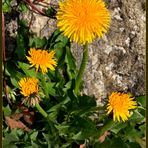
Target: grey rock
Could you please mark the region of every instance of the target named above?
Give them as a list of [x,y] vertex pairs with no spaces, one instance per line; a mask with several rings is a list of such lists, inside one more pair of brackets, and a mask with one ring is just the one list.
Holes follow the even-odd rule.
[[[111,16],[111,23],[109,31],[100,39],[96,38],[89,46],[89,61],[88,61],[84,76],[84,84],[82,92],[89,95],[94,95],[98,100],[98,101],[102,98],[106,98],[113,91],[118,91],[129,92],[136,96],[145,94],[145,34],[146,30],[145,25],[145,13],[146,15],[145,6],[145,0],[123,0],[105,0],[106,4],[110,12]],[[20,14],[20,19],[26,19],[29,21],[33,14],[33,21],[31,25],[31,30],[41,37],[45,36],[49,37],[56,28],[56,20],[41,16],[42,15],[27,13],[29,14]],[[73,54],[76,59],[77,65],[79,67],[81,62],[83,50],[83,46],[72,42],[72,49]],[[54,1],[55,5],[59,1]],[[9,26],[7,30],[11,30]]]

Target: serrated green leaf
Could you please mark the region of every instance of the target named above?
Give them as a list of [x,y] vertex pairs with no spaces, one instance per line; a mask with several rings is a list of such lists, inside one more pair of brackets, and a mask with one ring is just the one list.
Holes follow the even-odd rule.
[[70,100],[68,97],[66,98],[61,102],[57,104],[50,108],[47,112],[54,112],[58,110],[60,110],[58,109],[62,107],[60,106],[67,104]]
[[17,136],[20,137],[24,134],[24,131],[21,129],[16,129],[16,131],[15,131]]
[[82,96],[78,96],[79,106],[81,108],[89,108],[87,107],[91,108],[89,107],[95,107],[96,106],[96,102],[95,98],[90,96],[84,95]]
[[18,57],[20,60],[25,58],[27,46],[26,48],[26,42],[25,38],[22,34],[18,34],[16,39],[17,45],[16,50],[15,51],[18,56]]
[[102,143],[98,142],[98,139],[97,141],[93,146],[93,148],[110,148],[111,140],[107,138],[106,138],[104,142]]
[[145,123],[138,128],[145,133],[146,131],[146,123]]
[[[29,148],[39,148],[41,147],[37,144],[33,142],[31,144],[33,145]],[[27,146],[27,148],[28,148],[28,147]]]
[[2,9],[4,13],[10,13],[11,11],[11,3],[10,5],[11,0],[3,0]]
[[71,108],[71,113],[74,114],[83,116],[87,114],[91,114],[92,113],[90,112],[94,110],[96,106],[96,102],[94,97],[92,97],[84,95],[85,96],[79,96],[75,99],[77,99],[77,106],[75,101],[71,103],[74,103],[69,106],[73,106]]
[[113,137],[114,138],[110,139],[107,137],[106,137],[104,142],[102,143],[96,142],[93,147],[96,148],[130,148],[128,147],[127,146],[127,145],[121,138],[117,138]]
[[30,136],[30,138],[32,141],[36,141],[36,140],[38,133],[38,131],[33,132]]
[[66,45],[68,41],[68,38],[63,35],[63,33],[62,33],[56,38],[55,42],[61,42]]
[[17,68],[13,62],[9,62],[8,64],[7,62],[7,69],[11,76],[10,79],[12,84],[17,88],[19,88],[18,83],[19,80],[23,77],[25,76],[23,74],[19,72]]
[[[55,56],[58,61],[58,66],[62,64],[61,62],[65,60],[63,59],[66,57],[63,56],[65,51],[65,48],[60,48],[62,49],[56,48],[54,48],[56,53],[56,55]],[[62,58],[62,59],[61,60],[61,58]]]
[[135,140],[140,138],[141,140],[142,135],[143,137],[144,132],[136,129],[137,128],[133,127],[133,125],[128,125],[124,130],[124,138],[128,140],[130,142],[135,142],[137,141]]
[[29,137],[30,136],[26,133],[24,137],[24,141],[28,141],[27,140]]
[[17,44],[15,52],[17,55],[19,60],[23,60],[26,59],[26,52],[28,48],[28,34],[27,36],[29,29],[26,22],[22,20],[18,22],[18,26],[19,25],[17,36],[16,39],[16,46]]
[[18,71],[14,77],[12,76],[10,79],[12,84],[17,88],[19,88],[19,87],[18,83],[21,78],[25,76],[19,72]]
[[114,125],[110,131],[111,131],[116,134],[118,134],[118,132],[121,132],[119,131],[123,129],[129,124],[125,123],[116,123],[118,124]]
[[55,141],[55,139],[52,139],[55,137],[52,135],[42,133],[48,144],[48,148],[53,148],[51,147],[58,148],[58,143],[54,143]]
[[15,91],[11,90],[9,95],[11,100],[12,100],[13,104],[16,100],[16,95]]
[[79,132],[72,137],[72,139],[77,140],[84,140],[86,137],[85,138],[82,132],[83,131],[81,131]]
[[51,146],[49,146],[50,144],[50,139],[48,134],[46,134],[42,133],[44,137],[47,142],[49,147]]
[[12,143],[7,144],[6,145],[4,141],[3,144],[3,148],[18,148],[15,144],[11,142]]
[[57,42],[59,43],[55,43],[53,47],[55,49],[60,50],[66,45],[62,42]]
[[111,141],[111,145],[108,146],[111,148],[120,148],[118,147],[123,148],[128,148],[125,142],[120,138],[113,138]]
[[48,84],[47,82],[48,94],[49,94],[53,96],[57,95],[56,94],[56,92],[54,88],[53,88],[55,84],[56,83],[49,82]]
[[19,11],[26,13],[29,9],[27,5],[25,3],[21,2],[20,1],[18,8]]
[[41,75],[40,80],[40,84],[43,90],[46,97],[47,98],[49,99],[49,92],[48,83],[49,83],[51,82],[47,79],[47,75]]
[[[62,34],[61,33],[59,29],[56,29],[51,36],[48,41],[49,44],[54,43],[56,39],[58,36],[58,35]],[[49,45],[50,47],[52,46],[50,45]]]
[[66,135],[69,131],[68,130],[70,126],[68,125],[64,125],[58,124],[60,125],[55,125],[55,126],[58,130],[60,135]]
[[68,83],[66,83],[64,88],[63,89],[66,94],[67,90],[71,88],[72,82],[73,81],[68,81]]
[[[4,69],[4,64],[2,64],[2,71],[6,73],[5,74],[5,75],[10,76],[10,74],[7,69],[7,65],[6,64]],[[4,70],[5,70],[6,71],[4,71]]]
[[89,119],[79,118],[81,117],[75,117],[75,122],[73,124],[79,132],[72,137],[72,139],[77,140],[84,140],[90,137],[91,136],[95,136],[97,134],[97,130],[95,125],[94,122],[93,122]]
[[21,68],[26,75],[27,76],[32,77],[36,77],[36,74],[35,69],[31,68],[33,69],[30,69],[30,65],[22,62],[18,62],[19,68]]
[[52,18],[56,13],[56,10],[52,7],[47,7],[49,8],[45,11],[46,15],[47,15]]
[[10,116],[12,111],[11,110],[9,106],[9,104],[5,107],[3,107],[4,115],[5,116]]
[[48,113],[50,114],[48,115],[50,120],[56,122],[58,114],[59,111],[57,110],[53,112]]
[[68,72],[69,79],[74,79],[76,76],[76,69],[75,60],[69,48],[67,46],[66,48],[65,62],[67,65],[67,74]]
[[62,96],[64,95],[63,86],[64,84],[64,80],[62,79],[55,85],[56,93],[57,95]]
[[62,103],[59,103],[55,105],[50,108],[47,112],[49,113],[49,117],[53,115],[51,114],[56,114],[57,115],[62,105]]
[[46,37],[41,38],[37,37],[33,37],[35,38],[29,38],[29,45],[30,47],[41,48],[43,49],[47,43],[47,41]]
[[131,121],[136,123],[140,122],[139,123],[144,121],[144,117],[145,118],[140,112],[137,111],[139,110],[135,110],[129,119],[129,121]]
[[140,97],[136,97],[136,99],[141,106],[145,108],[146,108],[146,97],[144,96],[138,96]]
[[132,148],[141,148],[139,144],[135,142],[130,142],[126,144],[129,146],[127,147]]
[[19,80],[14,79],[16,78],[11,78],[11,83],[17,88],[19,88],[18,82]]
[[[56,49],[57,52],[61,51],[59,50],[64,50],[61,48],[63,48],[67,45],[68,41],[68,38],[63,35],[59,30],[56,30],[53,35],[50,41],[51,42],[53,43],[50,45],[50,48]],[[58,54],[59,56],[59,53]],[[60,54],[61,56],[61,53]]]
[[66,148],[70,147],[72,142],[69,141],[69,142],[62,144],[61,148]]
[[138,113],[139,112],[144,118],[146,114],[146,109],[141,106],[140,105],[137,109]]
[[33,142],[31,142],[31,146],[25,146],[22,148],[42,148],[40,147],[39,146],[39,145]]
[[15,147],[14,141],[15,142],[20,140],[19,139],[16,133],[16,130],[12,130],[14,131],[11,131],[11,133],[6,134],[5,138],[4,136],[3,145],[4,147],[9,146],[10,148],[12,144],[13,146],[14,147],[17,148],[17,146]]

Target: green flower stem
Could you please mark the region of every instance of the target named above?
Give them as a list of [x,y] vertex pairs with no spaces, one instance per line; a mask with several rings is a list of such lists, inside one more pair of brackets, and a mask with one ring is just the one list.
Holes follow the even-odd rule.
[[80,85],[82,81],[84,71],[88,60],[88,44],[87,42],[84,46],[83,57],[80,67],[78,74],[76,78],[76,82],[75,91],[74,89],[75,94],[77,94],[79,90]]
[[40,103],[36,103],[36,107],[41,114],[46,118],[48,115],[39,104]]
[[49,98],[48,89],[46,83],[46,78],[43,74],[42,77],[42,82],[44,87],[43,87],[46,98],[50,99]]

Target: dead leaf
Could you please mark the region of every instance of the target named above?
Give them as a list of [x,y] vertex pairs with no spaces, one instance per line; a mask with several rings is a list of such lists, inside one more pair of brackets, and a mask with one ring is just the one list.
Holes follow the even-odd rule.
[[85,145],[86,144],[81,144],[79,148],[86,148]]
[[102,143],[103,143],[105,139],[109,134],[110,136],[110,132],[106,131],[106,133],[105,131],[103,135],[99,137],[99,142]]
[[25,122],[29,124],[30,125],[34,124],[33,123],[33,118],[34,120],[33,116],[29,115],[24,115],[23,117]]
[[18,109],[19,107],[20,111],[23,115],[23,117],[24,121],[30,125],[32,125],[34,120],[34,112],[29,110],[29,109],[22,104],[18,104]]
[[11,129],[18,128],[22,129],[28,132],[32,130],[30,129],[24,124],[20,121],[16,121],[15,119],[9,117],[5,117],[5,121],[6,123]]
[[21,113],[13,113],[15,114],[11,115],[12,118],[16,120],[19,120],[22,116],[23,118],[23,114]]

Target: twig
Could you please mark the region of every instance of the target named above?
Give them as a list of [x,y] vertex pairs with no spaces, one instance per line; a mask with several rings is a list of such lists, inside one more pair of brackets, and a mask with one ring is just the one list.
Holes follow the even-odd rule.
[[58,5],[49,3],[43,1],[39,1],[39,3],[42,3],[47,5],[48,7],[48,5],[53,6],[57,8],[58,8]]
[[29,30],[32,24],[33,18],[33,14],[32,12],[30,21],[29,24],[28,28],[29,26]]
[[29,5],[30,7],[31,5],[32,10],[36,12],[36,10],[39,14],[47,16],[46,15],[43,11],[40,10],[36,7],[35,6],[30,0],[22,0]]
[[31,7],[33,12],[40,14],[44,16],[49,17],[53,19],[56,19],[56,17],[52,16],[54,17],[49,16],[43,11],[39,9],[29,0],[22,0]]

